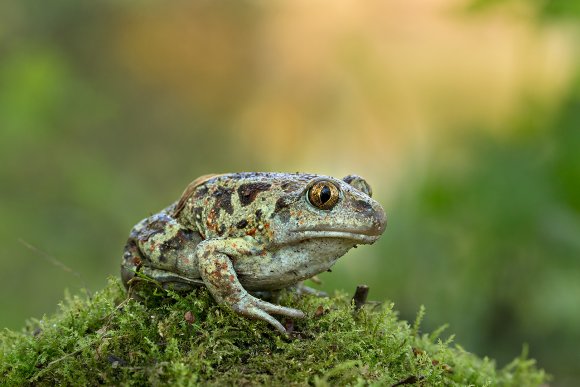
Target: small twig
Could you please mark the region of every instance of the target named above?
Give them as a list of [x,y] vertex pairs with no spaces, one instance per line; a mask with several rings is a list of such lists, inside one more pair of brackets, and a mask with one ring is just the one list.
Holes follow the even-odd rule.
[[368,295],[369,289],[370,288],[366,285],[358,285],[354,294],[353,299],[355,306],[355,311],[357,311],[361,309],[366,303]]
[[29,382],[34,382],[41,376],[52,368],[52,366],[67,358],[71,356],[73,356],[79,353],[86,348],[93,344],[93,342],[90,342],[80,348],[57,359],[47,364],[45,368],[40,371],[30,379],[29,378]]
[[17,239],[22,245],[26,247],[30,250],[36,253],[41,257],[53,265],[74,276],[78,278],[88,295],[89,299],[92,297],[89,290],[81,275],[77,272],[72,269],[56,258],[45,252],[32,245],[21,238]]

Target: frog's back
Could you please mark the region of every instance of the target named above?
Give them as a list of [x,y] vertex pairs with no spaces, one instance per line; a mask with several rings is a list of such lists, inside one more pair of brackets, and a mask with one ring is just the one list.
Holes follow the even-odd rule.
[[229,237],[242,237],[248,235],[259,239],[260,243],[266,244],[269,237],[267,230],[271,217],[282,207],[286,207],[285,200],[290,196],[294,197],[306,187],[308,183],[318,175],[299,173],[252,172],[240,172],[220,175],[207,175],[193,181],[183,193],[174,213],[176,219],[182,224],[199,231],[204,239],[217,239]]

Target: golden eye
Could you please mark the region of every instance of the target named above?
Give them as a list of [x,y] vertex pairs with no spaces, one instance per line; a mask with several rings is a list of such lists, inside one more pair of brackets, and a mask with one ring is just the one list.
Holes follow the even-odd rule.
[[324,210],[329,210],[333,208],[337,203],[339,198],[339,190],[337,186],[333,183],[328,181],[317,181],[308,191],[308,199],[311,204],[319,209]]

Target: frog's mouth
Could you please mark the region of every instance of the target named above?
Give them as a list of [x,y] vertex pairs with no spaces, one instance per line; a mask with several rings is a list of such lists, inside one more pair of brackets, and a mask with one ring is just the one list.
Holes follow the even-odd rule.
[[374,233],[373,230],[364,230],[346,229],[342,230],[332,229],[296,229],[291,231],[291,235],[297,240],[319,239],[322,238],[343,239],[350,240],[358,244],[371,244],[378,240],[381,234]]

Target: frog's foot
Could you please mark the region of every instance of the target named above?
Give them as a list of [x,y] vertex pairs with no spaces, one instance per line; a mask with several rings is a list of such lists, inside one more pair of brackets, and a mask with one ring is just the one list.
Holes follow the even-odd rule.
[[285,329],[279,321],[272,317],[269,313],[282,315],[293,318],[301,318],[305,316],[302,311],[269,303],[251,295],[245,290],[239,281],[230,257],[238,257],[246,255],[252,255],[258,250],[244,239],[237,238],[229,240],[205,240],[198,245],[197,252],[200,274],[209,291],[218,303],[229,305],[234,311],[245,316],[263,320],[269,323],[282,333],[286,333]]
[[259,299],[247,293],[237,302],[232,304],[232,308],[238,313],[248,317],[262,320],[267,322],[273,326],[282,333],[286,334],[287,332],[283,325],[269,314],[277,314],[292,318],[302,318],[306,316],[302,311],[295,309],[273,304]]

